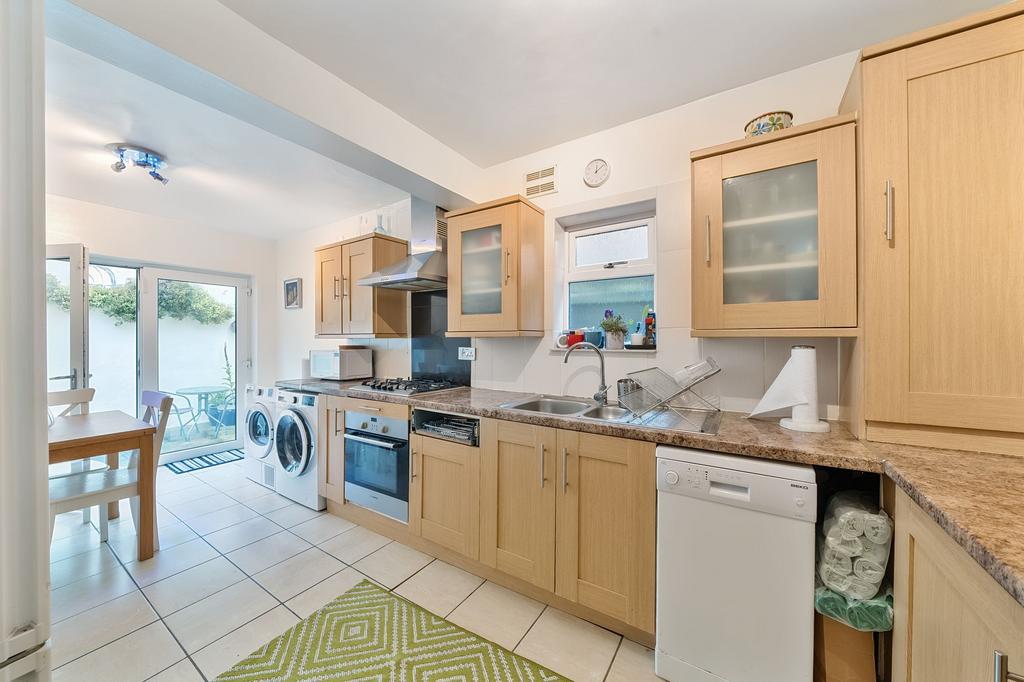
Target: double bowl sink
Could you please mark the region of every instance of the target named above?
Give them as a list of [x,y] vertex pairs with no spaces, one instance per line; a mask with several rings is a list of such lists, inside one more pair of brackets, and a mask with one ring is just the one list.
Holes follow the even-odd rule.
[[603,405],[587,400],[569,397],[540,395],[528,398],[523,400],[506,403],[498,406],[505,409],[512,409],[544,414],[560,416],[571,416],[610,422],[624,422],[632,418],[633,413],[627,409],[612,405]]

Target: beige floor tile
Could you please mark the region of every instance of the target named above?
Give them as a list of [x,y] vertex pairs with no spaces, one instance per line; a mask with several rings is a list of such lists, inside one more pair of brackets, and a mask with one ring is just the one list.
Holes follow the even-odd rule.
[[323,514],[315,518],[296,525],[290,528],[291,532],[313,544],[319,544],[355,527],[355,523],[331,514]]
[[244,484],[237,487],[229,489],[225,491],[229,496],[243,503],[260,498],[268,494],[269,489],[250,480],[246,480]]
[[[54,527],[52,535],[52,540],[57,540],[67,538],[77,534],[85,532],[92,528],[91,524],[83,523],[81,511],[74,511],[58,515],[54,521]],[[95,513],[92,520],[96,520]]]
[[310,587],[345,568],[344,564],[328,554],[316,548],[311,548],[286,560],[252,576],[253,578],[282,602],[290,599]]
[[282,531],[281,527],[265,518],[258,516],[204,536],[205,540],[222,553],[228,553],[256,541]]
[[514,651],[577,682],[601,682],[607,673],[621,638],[616,634],[554,608],[548,606]]
[[285,530],[226,554],[227,558],[248,574],[253,575],[312,547],[309,543]]
[[217,466],[201,470],[193,473],[193,476],[221,490],[237,487],[248,480],[243,470],[236,467]]
[[85,611],[123,595],[137,590],[136,585],[124,569],[117,567],[68,584],[51,592],[51,620],[55,623]]
[[544,604],[536,601],[490,582],[485,582],[448,616],[448,620],[504,647],[510,649],[514,648],[533,624],[544,609]]
[[53,540],[50,546],[50,563],[97,549],[101,544],[98,532],[90,526],[85,532],[79,532],[67,537]]
[[187,652],[194,653],[237,628],[278,605],[277,601],[258,585],[247,579],[212,595],[169,616],[164,621]]
[[120,682],[141,682],[181,660],[185,655],[163,623],[157,621],[53,671],[53,679],[57,682],[72,682],[116,680]]
[[292,503],[288,505],[264,514],[266,517],[284,527],[288,528],[317,517],[320,513],[298,504]]
[[307,618],[315,611],[343,594],[367,577],[352,568],[346,568],[287,601],[285,605],[302,618]]
[[[187,525],[180,521],[169,524],[158,528],[161,552],[190,541],[199,539],[199,535],[190,529]],[[111,533],[107,543],[117,556],[125,563],[137,560],[137,537],[134,532],[134,527],[131,527],[131,531],[122,533]]]
[[247,500],[242,503],[261,514],[267,514],[274,511],[292,505],[291,501],[284,497],[273,492],[267,493],[265,488],[265,494],[259,497]]
[[164,506],[180,519],[187,522],[197,517],[237,504],[236,500],[221,492],[214,489],[210,494],[199,498],[173,504],[165,504]]
[[51,665],[54,669],[82,656],[155,621],[159,618],[140,591],[134,591],[55,624],[51,631],[52,646]]
[[233,631],[194,654],[193,659],[201,671],[209,680],[229,669],[238,662],[297,623],[299,619],[282,605]]
[[438,615],[446,616],[468,597],[482,583],[483,579],[439,560],[435,560],[394,589],[396,593]]
[[204,682],[204,678],[198,671],[192,661],[185,659],[170,667],[148,680],[147,682]]
[[97,549],[70,557],[50,564],[50,586],[53,590],[75,581],[119,566],[117,559],[108,546],[102,544]]
[[654,672],[654,652],[639,644],[623,638],[605,682],[660,682],[661,678],[657,677]]
[[348,564],[353,564],[391,542],[389,538],[378,534],[362,526],[357,526],[320,544],[320,548]]
[[144,587],[214,558],[219,554],[200,538],[176,546],[160,550],[151,558],[141,562],[135,561],[125,563],[125,567],[140,586]]
[[258,517],[257,513],[237,502],[232,505],[197,517],[190,518],[186,522],[193,530],[201,535],[206,535],[253,518]]
[[173,576],[147,586],[142,590],[159,614],[164,617],[203,599],[246,578],[245,574],[226,559],[219,556],[211,560],[180,572]]
[[433,560],[430,556],[397,542],[392,542],[354,564],[355,568],[388,588],[392,589],[421,569]]
[[160,504],[166,507],[171,508],[177,506],[187,506],[185,503],[216,495],[220,491],[205,483],[197,481],[196,484],[179,490],[169,491],[160,490],[158,485],[157,499]]

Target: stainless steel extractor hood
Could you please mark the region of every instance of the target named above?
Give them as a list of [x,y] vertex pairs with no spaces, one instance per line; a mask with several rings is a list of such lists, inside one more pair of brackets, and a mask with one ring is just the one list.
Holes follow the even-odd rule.
[[412,231],[411,248],[415,250],[402,261],[380,269],[357,281],[357,285],[413,291],[443,290],[447,288],[447,257],[446,253],[447,227],[442,209],[431,206],[426,202],[413,198],[411,204],[411,221]]

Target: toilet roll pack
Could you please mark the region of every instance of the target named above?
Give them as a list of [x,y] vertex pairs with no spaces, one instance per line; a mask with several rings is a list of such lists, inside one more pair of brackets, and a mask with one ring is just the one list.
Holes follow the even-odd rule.
[[791,416],[780,420],[780,426],[787,429],[808,432],[826,432],[830,430],[828,422],[819,419],[816,353],[815,346],[797,345],[792,347],[790,358],[755,408],[748,416],[753,416],[789,407],[793,408]]

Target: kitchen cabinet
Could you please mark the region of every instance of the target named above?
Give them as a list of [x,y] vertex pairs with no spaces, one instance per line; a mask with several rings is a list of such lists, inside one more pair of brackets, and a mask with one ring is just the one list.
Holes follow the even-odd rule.
[[320,495],[339,504],[344,504],[344,399],[332,396],[321,395],[318,405],[317,446],[317,455],[318,489]]
[[654,444],[595,434],[559,430],[557,434],[558,472],[556,524],[556,594],[647,631],[654,631],[655,595],[656,461]]
[[868,439],[1024,454],[1024,353],[1024,235],[1020,185],[1024,172],[1024,134],[1019,113],[1024,96],[1024,16],[1018,16],[875,56],[861,62],[863,173],[862,211],[865,261],[865,411]]
[[385,266],[404,259],[408,251],[408,242],[384,235],[373,234],[321,247],[315,251],[315,304],[316,316],[315,329],[317,337],[370,337],[385,338],[406,336],[408,309],[406,291],[360,286],[358,280]]
[[481,426],[480,497],[480,562],[486,565],[549,591],[555,591],[555,549],[556,429],[527,424],[483,418]]
[[901,682],[979,682],[993,680],[994,652],[998,650],[1009,656],[1009,670],[1024,675],[1024,609],[920,508],[903,491],[897,491],[894,556],[894,585],[893,680]]
[[841,336],[857,334],[857,244],[855,116],[845,115],[691,153],[692,202],[691,257],[693,336]]
[[414,534],[475,560],[479,557],[480,525],[480,463],[479,448],[414,434],[410,438],[411,457],[410,468],[410,502],[409,530]]
[[544,212],[519,195],[503,199],[446,214],[448,225],[448,334],[454,336],[542,336],[544,303]]

